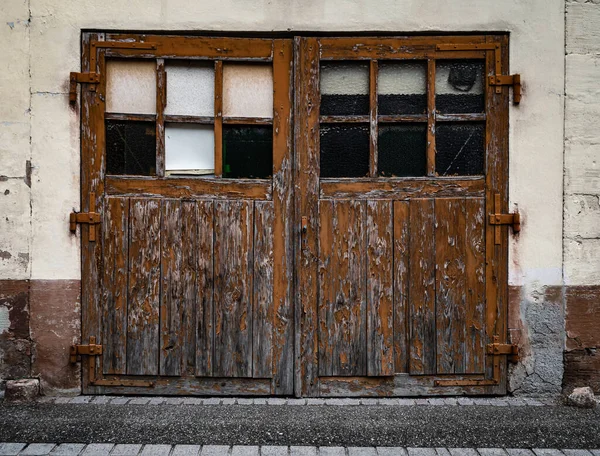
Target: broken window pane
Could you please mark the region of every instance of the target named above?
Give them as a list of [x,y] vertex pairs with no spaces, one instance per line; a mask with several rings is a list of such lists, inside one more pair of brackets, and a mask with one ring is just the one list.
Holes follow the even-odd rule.
[[321,125],[320,130],[320,173],[321,177],[363,177],[368,175],[369,171],[369,127],[366,125]]
[[484,60],[442,60],[437,62],[436,67],[436,108],[438,112],[447,114],[454,113],[479,113],[484,112],[485,108],[484,93]]
[[108,60],[106,64],[106,111],[113,113],[138,114],[156,114],[156,64],[154,60],[149,61],[133,60]]
[[223,65],[223,117],[252,117],[273,118],[273,74],[271,65],[227,63]]
[[167,174],[214,174],[214,136],[213,127],[208,125],[172,124],[168,123],[165,127],[165,167]]
[[114,175],[156,175],[156,128],[154,122],[132,121],[120,121],[106,120],[106,173]]
[[167,75],[167,104],[165,110],[165,115],[214,116],[214,64],[211,62],[199,62],[191,61],[189,62],[169,62],[165,67]]
[[366,63],[331,62],[321,63],[320,74],[320,91],[321,95],[320,110],[320,115],[365,115],[369,114],[369,65]]
[[436,127],[436,173],[441,176],[456,175],[483,175],[485,162],[485,123],[438,123]]
[[272,174],[272,126],[235,126],[227,125],[223,127],[223,177],[234,178],[269,178]]
[[378,139],[378,175],[387,177],[394,176],[422,176],[426,175],[426,133],[427,127],[424,123],[414,125],[380,125]]
[[381,115],[408,114],[425,114],[427,110],[426,81],[427,71],[427,66],[426,62],[404,61],[402,62],[382,62],[379,64],[378,81],[378,112]]

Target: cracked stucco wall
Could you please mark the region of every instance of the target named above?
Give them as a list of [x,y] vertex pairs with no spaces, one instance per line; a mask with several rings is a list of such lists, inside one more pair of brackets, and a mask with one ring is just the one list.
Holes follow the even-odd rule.
[[[560,328],[564,326],[562,302],[544,305],[547,291],[562,285],[563,143],[564,109],[564,0],[385,0],[375,3],[369,0],[258,0],[251,2],[223,0],[216,7],[214,1],[160,0],[103,1],[89,0],[6,0],[0,10],[0,50],[10,71],[0,71],[0,175],[8,177],[0,179],[0,279],[29,279],[33,281],[80,280],[80,254],[78,238],[68,231],[68,213],[79,206],[79,115],[68,104],[68,72],[80,70],[80,34],[82,29],[215,31],[323,31],[332,32],[373,31],[393,33],[412,32],[510,32],[510,72],[522,74],[524,84],[522,105],[510,107],[510,207],[518,207],[523,217],[522,233],[510,242],[510,286],[518,290],[519,316],[524,340],[533,337],[526,375],[511,383],[517,390],[527,377],[528,388],[544,388],[549,379],[535,380],[545,370],[536,368],[543,339],[536,337],[537,309]],[[563,354],[554,341],[564,344],[564,334],[557,329],[551,336],[553,343],[547,352],[552,359]],[[550,383],[563,375],[559,371]]]

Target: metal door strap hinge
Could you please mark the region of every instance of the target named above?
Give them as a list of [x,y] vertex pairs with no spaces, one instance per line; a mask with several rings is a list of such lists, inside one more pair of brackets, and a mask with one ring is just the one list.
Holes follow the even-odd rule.
[[88,236],[88,241],[93,242],[96,240],[96,230],[95,226],[101,223],[101,218],[99,213],[95,212],[96,204],[96,199],[95,192],[90,192],[89,205],[90,210],[87,212],[71,212],[69,220],[69,227],[71,232],[75,232],[77,224],[85,224],[89,225]]
[[493,214],[489,214],[489,223],[492,225],[510,225],[515,233],[520,232],[520,214],[517,212],[514,213],[506,214],[497,213]]
[[492,86],[503,86],[507,85],[513,87],[513,104],[519,104],[521,99],[521,78],[519,73],[514,75],[496,75],[488,77],[489,84]]
[[74,104],[77,100],[77,83],[99,84],[100,78],[98,74],[94,73],[88,73],[70,72],[69,95],[69,102]]
[[86,345],[75,345],[71,346],[70,355],[70,362],[74,364],[77,363],[77,356],[83,355],[88,356],[98,356],[102,355],[103,351],[103,346],[96,344],[88,344]]
[[508,357],[508,361],[515,363],[519,361],[519,350],[518,346],[514,344],[509,344],[493,343],[487,345],[487,354],[496,356],[507,355]]

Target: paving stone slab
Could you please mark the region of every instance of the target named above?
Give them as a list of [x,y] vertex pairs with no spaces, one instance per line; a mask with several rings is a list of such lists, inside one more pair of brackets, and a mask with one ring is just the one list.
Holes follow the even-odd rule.
[[267,401],[268,405],[284,405],[287,403],[287,399],[281,398],[268,398]]
[[587,450],[581,449],[562,449],[562,453],[563,452],[565,456],[592,456],[592,453]]
[[267,399],[265,398],[258,398],[254,399],[254,404],[257,405],[266,405],[267,403]]
[[374,405],[379,405],[379,400],[374,398],[368,398],[364,399],[361,399],[360,402],[361,405],[365,405],[369,406]]
[[481,456],[506,456],[507,454],[505,450],[501,448],[478,448],[477,450]]
[[201,456],[225,456],[229,455],[230,451],[230,447],[226,445],[206,445],[202,447]]
[[183,398],[175,397],[169,397],[165,399],[165,404],[170,405],[182,405],[183,403]]
[[288,456],[289,451],[287,446],[263,446],[260,448],[260,452],[261,456]]
[[563,452],[557,449],[533,449],[534,454],[537,456],[564,456]]
[[346,456],[346,449],[343,447],[319,447],[319,451],[318,452],[319,456]]
[[151,444],[144,446],[142,451],[141,456],[169,456],[171,449],[171,445],[165,444]]
[[221,398],[205,398],[203,402],[204,405],[209,405],[213,406],[216,405],[220,405],[222,400]]
[[411,399],[401,398],[399,399],[398,400],[398,405],[401,406],[412,406],[416,405],[416,403],[415,399]]
[[259,447],[257,446],[237,446],[237,445],[232,448],[231,452],[231,456],[259,456]]
[[58,445],[51,453],[54,456],[76,456],[80,454],[84,448],[86,444],[72,443],[66,443]]
[[18,454],[26,445],[26,443],[0,443],[0,456],[14,456]]
[[437,456],[451,456],[451,455],[448,450],[449,449],[443,448],[435,448]]
[[90,402],[93,404],[107,404],[109,403],[111,398],[108,396],[97,396]]
[[141,444],[117,444],[113,450],[110,456],[133,456],[138,455],[141,450],[142,446]]
[[407,452],[405,448],[401,447],[376,447],[378,456],[407,456]]
[[377,452],[375,448],[376,447],[349,447],[347,448],[348,454],[348,456],[377,456]]
[[53,450],[56,445],[53,443],[32,443],[27,446],[24,450],[19,453],[19,455],[26,456],[44,456],[49,454]]
[[201,445],[176,445],[173,450],[170,456],[198,456],[201,449]]
[[193,397],[195,398],[184,398],[183,400],[183,404],[186,405],[203,405],[204,401],[202,398],[197,398]]
[[409,447],[408,449],[407,447],[408,456],[437,456],[436,452],[434,448],[415,448]]
[[290,456],[317,456],[317,449],[316,447],[308,446],[291,446],[290,449]]
[[234,405],[237,403],[237,399],[235,398],[223,398],[221,402],[222,405]]
[[130,398],[126,397],[115,397],[111,399],[110,404],[117,405],[123,405],[127,404],[130,400]]
[[136,405],[145,405],[149,403],[150,402],[150,398],[146,397],[135,397],[137,398],[132,398],[129,402],[129,404]]
[[288,405],[297,406],[306,405],[306,399],[288,399],[287,404]]
[[162,397],[154,397],[150,399],[149,405],[161,405],[165,403],[166,398]]
[[473,400],[470,398],[462,397],[457,399],[459,405],[470,406],[475,404]]
[[54,403],[57,404],[66,404],[70,402],[73,398],[71,397],[56,397]]
[[449,451],[451,456],[479,456],[479,454],[476,449],[470,448],[450,448],[448,449]]
[[507,453],[511,456],[535,456],[533,452],[531,450],[527,449],[506,449]]
[[82,456],[108,456],[115,445],[107,443],[106,444],[98,443],[93,443],[87,445],[83,451]]
[[307,405],[325,405],[325,399],[313,398],[308,398],[307,401]]
[[93,398],[93,396],[85,396],[81,395],[83,396],[77,396],[72,398],[70,402],[72,404],[86,404],[91,402]]

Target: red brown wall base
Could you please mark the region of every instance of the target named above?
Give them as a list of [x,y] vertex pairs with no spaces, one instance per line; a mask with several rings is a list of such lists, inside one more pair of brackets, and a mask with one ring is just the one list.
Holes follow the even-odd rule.
[[[80,323],[81,319],[80,298],[80,280],[1,280],[0,285],[0,370],[0,380],[31,377],[39,377],[43,394],[78,394],[81,390],[80,367],[69,363],[69,347],[80,340]],[[8,315],[8,322],[3,323],[2,315]]]

